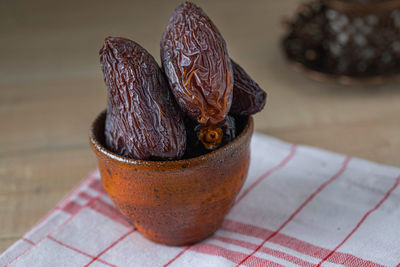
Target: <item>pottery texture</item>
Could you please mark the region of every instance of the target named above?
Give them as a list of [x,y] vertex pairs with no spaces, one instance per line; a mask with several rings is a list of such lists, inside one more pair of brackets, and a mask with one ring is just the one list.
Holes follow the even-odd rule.
[[103,146],[105,112],[102,112],[93,124],[90,140],[91,145],[97,157],[103,185],[112,200],[120,211],[145,237],[156,242],[171,245],[185,245],[194,243],[204,239],[213,234],[218,228],[233,204],[238,193],[242,187],[247,176],[250,159],[250,142],[253,131],[253,118],[249,117],[246,125],[240,135],[231,143],[213,152],[194,158],[175,161],[146,161],[130,159],[112,153]]

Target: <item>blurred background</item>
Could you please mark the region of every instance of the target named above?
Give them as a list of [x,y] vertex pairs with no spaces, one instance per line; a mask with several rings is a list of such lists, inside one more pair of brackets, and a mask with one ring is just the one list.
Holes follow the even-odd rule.
[[[182,1],[42,1],[1,0],[0,5],[0,228],[0,254],[52,208],[69,191],[96,166],[95,157],[89,146],[87,137],[90,125],[97,114],[106,107],[106,91],[99,63],[98,52],[106,36],[122,36],[133,40],[144,46],[159,62],[159,44],[162,33],[172,12]],[[281,24],[281,20],[294,14],[300,0],[263,0],[243,1],[223,0],[215,1],[195,1],[210,16],[226,40],[230,56],[237,61],[268,94],[266,109],[255,116],[257,131],[291,142],[310,145],[383,163],[400,166],[400,89],[395,80],[380,85],[347,87],[332,83],[316,82],[290,69],[281,50],[280,43],[285,31]]]

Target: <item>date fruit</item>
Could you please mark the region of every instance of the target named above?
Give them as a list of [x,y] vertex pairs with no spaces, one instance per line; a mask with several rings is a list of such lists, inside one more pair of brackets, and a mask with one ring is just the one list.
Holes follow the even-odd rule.
[[163,68],[168,78],[171,89],[179,105],[184,112],[194,120],[203,125],[215,125],[224,120],[230,108],[232,99],[233,77],[233,73],[231,64],[224,39],[208,16],[198,7],[192,3],[186,2],[178,7],[171,16],[161,41],[161,57]]
[[165,77],[155,60],[146,50],[136,43],[128,39],[107,37],[100,51],[100,60],[105,82],[108,90],[108,103],[105,130],[105,137],[106,145],[114,152],[127,157],[145,160],[168,159],[178,159],[184,154],[186,143],[186,133],[181,112],[176,104],[173,96],[169,90]]
[[233,116],[227,115],[225,120],[216,125],[210,125],[206,126],[202,125],[195,121],[187,117],[185,119],[185,125],[187,133],[187,139],[188,141],[186,150],[185,155],[186,158],[198,156],[207,153],[225,145],[232,141],[236,136],[236,129],[235,120]]
[[256,113],[260,111],[264,108],[266,101],[267,94],[261,89],[257,83],[253,81],[249,75],[235,62],[231,59],[232,66],[234,74],[233,98],[231,107],[230,114],[241,115],[251,115]]

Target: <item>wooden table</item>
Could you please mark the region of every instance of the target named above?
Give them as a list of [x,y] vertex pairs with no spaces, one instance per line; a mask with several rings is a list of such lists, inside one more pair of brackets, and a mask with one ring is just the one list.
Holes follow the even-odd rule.
[[[89,148],[87,134],[92,120],[106,105],[106,91],[99,65],[98,51],[105,36],[123,36],[137,41],[159,59],[159,41],[170,14],[180,1],[126,1],[111,5],[111,1],[0,1],[0,8],[0,194],[0,253],[20,237],[54,206],[81,179],[96,166],[95,156]],[[287,141],[315,146],[387,164],[400,166],[400,86],[394,82],[374,87],[342,87],[338,85],[315,82],[291,70],[284,61],[278,45],[283,32],[280,22],[282,17],[292,14],[300,0],[271,1],[259,0],[250,2],[226,0],[222,1],[198,1],[214,21],[226,39],[231,57],[241,64],[268,93],[268,101],[266,109],[256,116],[256,130]]]

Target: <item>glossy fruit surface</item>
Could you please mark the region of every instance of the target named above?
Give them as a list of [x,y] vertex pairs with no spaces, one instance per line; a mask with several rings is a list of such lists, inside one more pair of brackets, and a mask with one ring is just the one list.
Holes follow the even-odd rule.
[[185,151],[186,141],[186,134],[181,113],[169,89],[164,75],[155,60],[146,50],[136,43],[130,40],[122,38],[109,37],[105,39],[104,44],[99,53],[105,82],[108,90],[108,102],[105,135],[107,147],[118,154],[135,159],[176,159],[181,157]]
[[234,79],[233,96],[232,105],[230,111],[231,114],[242,115],[251,115],[256,113],[262,110],[266,103],[266,99],[267,95],[251,77],[246,73],[244,69],[231,59],[232,66],[234,74]]
[[186,2],[178,7],[172,15],[167,26],[161,41],[161,58],[164,70],[168,78],[171,89],[179,105],[184,112],[194,120],[203,125],[215,125],[224,120],[230,108],[232,99],[233,73],[231,64],[224,39],[208,16],[198,7],[192,3]]

